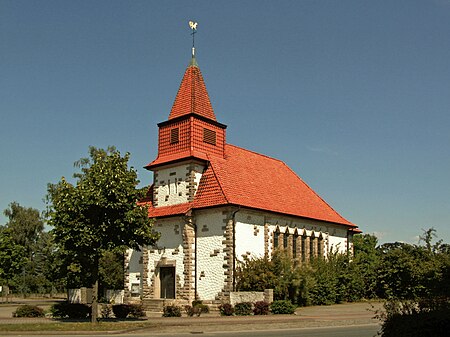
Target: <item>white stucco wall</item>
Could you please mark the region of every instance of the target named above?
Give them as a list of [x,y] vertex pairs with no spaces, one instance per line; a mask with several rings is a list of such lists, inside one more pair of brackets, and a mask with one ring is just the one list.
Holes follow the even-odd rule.
[[173,218],[171,219],[162,219],[156,221],[154,229],[159,232],[161,236],[157,243],[157,247],[153,248],[149,247],[148,254],[148,268],[149,272],[148,279],[147,278],[149,287],[150,286],[153,275],[154,277],[156,265],[164,258],[168,261],[175,261],[175,271],[177,278],[179,278],[182,287],[184,284],[184,266],[183,262],[184,254],[182,237],[183,233],[183,221],[179,218]]
[[142,255],[142,251],[136,251],[132,249],[128,249],[126,252],[126,258],[129,262],[128,263],[128,269],[129,277],[128,290],[131,291],[132,285],[135,284],[139,284],[139,287],[142,288],[142,278],[143,266],[141,263]]
[[217,295],[223,290],[225,280],[224,269],[223,267],[225,254],[223,250],[224,246],[223,242],[225,229],[223,229],[225,216],[220,212],[212,210],[199,212],[196,217],[197,233],[197,292],[201,300],[214,300]]
[[188,184],[186,181],[187,165],[178,166],[169,168],[159,169],[157,172],[159,178],[155,181],[154,188],[157,192],[157,202],[158,206],[174,205],[177,204],[184,203],[188,201]]
[[[188,202],[189,192],[188,173],[193,169],[195,188],[197,187],[202,175],[204,167],[202,165],[187,163],[185,164],[167,168],[162,168],[156,171],[157,175],[157,178],[154,183],[154,187],[157,197],[157,203],[158,207],[161,206],[174,205]],[[196,193],[196,188],[195,189],[194,194]]]
[[235,229],[236,233],[236,256],[237,260],[242,261],[244,256],[251,258],[260,258],[264,256],[265,241],[264,240],[264,217],[262,214],[258,214],[254,212],[250,213],[243,211],[238,212],[240,213],[236,213],[236,225]]

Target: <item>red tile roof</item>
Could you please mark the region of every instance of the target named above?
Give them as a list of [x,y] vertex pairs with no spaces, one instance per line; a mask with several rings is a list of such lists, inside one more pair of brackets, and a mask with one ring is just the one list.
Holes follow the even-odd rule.
[[169,120],[192,113],[195,113],[212,120],[216,121],[216,119],[201,72],[194,59],[193,60],[186,70],[169,116]]
[[225,158],[214,156],[209,156],[209,163],[200,181],[194,202],[171,206],[151,208],[149,213],[152,217],[176,215],[191,209],[195,209],[225,205],[229,204],[283,214],[319,220],[346,225],[352,227],[357,227],[341,216],[318,195],[282,161],[253,152],[239,147],[227,144],[225,148]]

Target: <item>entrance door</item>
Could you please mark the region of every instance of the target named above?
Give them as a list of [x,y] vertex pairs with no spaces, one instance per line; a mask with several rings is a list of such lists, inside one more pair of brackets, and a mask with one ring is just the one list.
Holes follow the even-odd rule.
[[170,266],[168,267],[160,267],[160,286],[161,284],[160,293],[160,298],[171,299],[175,299],[175,267]]

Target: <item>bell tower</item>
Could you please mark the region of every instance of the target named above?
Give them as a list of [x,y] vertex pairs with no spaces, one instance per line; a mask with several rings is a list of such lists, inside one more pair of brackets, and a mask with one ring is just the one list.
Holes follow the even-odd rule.
[[158,157],[144,168],[154,172],[153,205],[157,207],[174,205],[193,201],[198,184],[209,157],[216,156],[223,157],[226,138],[226,125],[217,122],[202,75],[194,54],[195,50],[193,46],[191,60],[185,72],[167,121],[162,122],[158,124],[159,131],[158,140]]

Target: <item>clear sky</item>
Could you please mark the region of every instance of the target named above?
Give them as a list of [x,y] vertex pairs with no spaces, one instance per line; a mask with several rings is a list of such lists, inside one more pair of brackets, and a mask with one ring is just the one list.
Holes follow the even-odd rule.
[[[56,183],[62,176],[71,177],[74,172],[73,162],[88,155],[88,147],[115,145],[120,151],[132,153],[131,164],[137,169],[142,186],[152,183],[152,174],[141,167],[157,157],[157,123],[166,120],[191,53],[191,39],[188,20],[199,21],[196,37],[196,53],[218,121],[228,125],[227,138],[230,143],[283,160],[338,212],[367,233],[375,233],[381,242],[402,241],[416,243],[423,229],[435,227],[440,238],[450,243],[450,0],[406,0],[366,1],[362,0],[232,1],[79,1],[40,1],[0,0],[0,209],[4,211],[12,201],[44,211],[47,182]],[[2,213],[0,223],[7,222]]]

